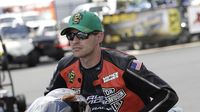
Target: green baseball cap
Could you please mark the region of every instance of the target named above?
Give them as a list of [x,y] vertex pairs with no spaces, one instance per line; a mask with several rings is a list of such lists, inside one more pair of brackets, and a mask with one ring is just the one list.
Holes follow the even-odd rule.
[[87,11],[82,11],[84,12],[79,12],[71,16],[68,24],[68,27],[64,29],[61,31],[61,35],[65,35],[70,29],[74,29],[73,28],[85,33],[89,33],[95,31],[103,31],[103,27],[101,21],[97,15],[95,13]]

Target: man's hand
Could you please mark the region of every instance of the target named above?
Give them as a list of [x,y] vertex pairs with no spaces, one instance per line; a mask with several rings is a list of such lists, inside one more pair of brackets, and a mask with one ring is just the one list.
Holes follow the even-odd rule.
[[77,100],[76,98],[76,94],[66,94],[68,95],[64,95],[62,98],[62,101],[69,102],[73,102]]

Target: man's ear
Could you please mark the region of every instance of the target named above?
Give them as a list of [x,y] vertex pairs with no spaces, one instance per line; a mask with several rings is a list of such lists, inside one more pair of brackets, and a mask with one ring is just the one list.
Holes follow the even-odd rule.
[[99,43],[102,43],[104,39],[104,32],[99,32],[98,35]]

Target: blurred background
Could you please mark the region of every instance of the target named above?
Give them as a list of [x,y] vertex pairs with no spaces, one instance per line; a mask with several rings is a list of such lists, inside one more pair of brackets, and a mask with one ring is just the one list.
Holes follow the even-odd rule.
[[100,18],[104,26],[105,36],[102,46],[105,47],[117,49],[136,56],[140,60],[144,62],[147,67],[169,83],[177,92],[180,98],[178,105],[185,111],[194,112],[198,112],[199,108],[198,105],[200,82],[199,70],[200,64],[200,9],[200,0],[72,0],[0,0],[0,65],[0,106],[1,108],[10,112],[15,111],[23,111],[37,98],[43,95],[44,92],[49,83],[58,60],[71,53],[69,44],[67,39],[60,35],[60,31],[68,25],[68,21],[71,15],[79,11],[85,10],[95,12]]

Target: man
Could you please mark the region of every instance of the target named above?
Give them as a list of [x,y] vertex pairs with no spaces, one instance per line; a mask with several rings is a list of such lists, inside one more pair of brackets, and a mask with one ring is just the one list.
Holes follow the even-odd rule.
[[[104,38],[103,27],[99,18],[94,13],[85,11],[74,14],[70,19],[68,27],[62,30],[61,35],[65,35],[68,39],[70,43],[72,50],[73,54],[65,57],[60,60],[57,67],[50,84],[45,93],[46,94],[50,91],[59,88],[67,88],[72,89],[86,98],[87,102],[90,106],[92,112],[166,112],[175,105],[178,100],[176,93],[168,84],[152,72],[147,69],[142,62],[136,59],[136,57],[114,50],[103,48],[100,46]],[[68,98],[68,96],[64,98],[64,101],[72,100],[73,95]]]

